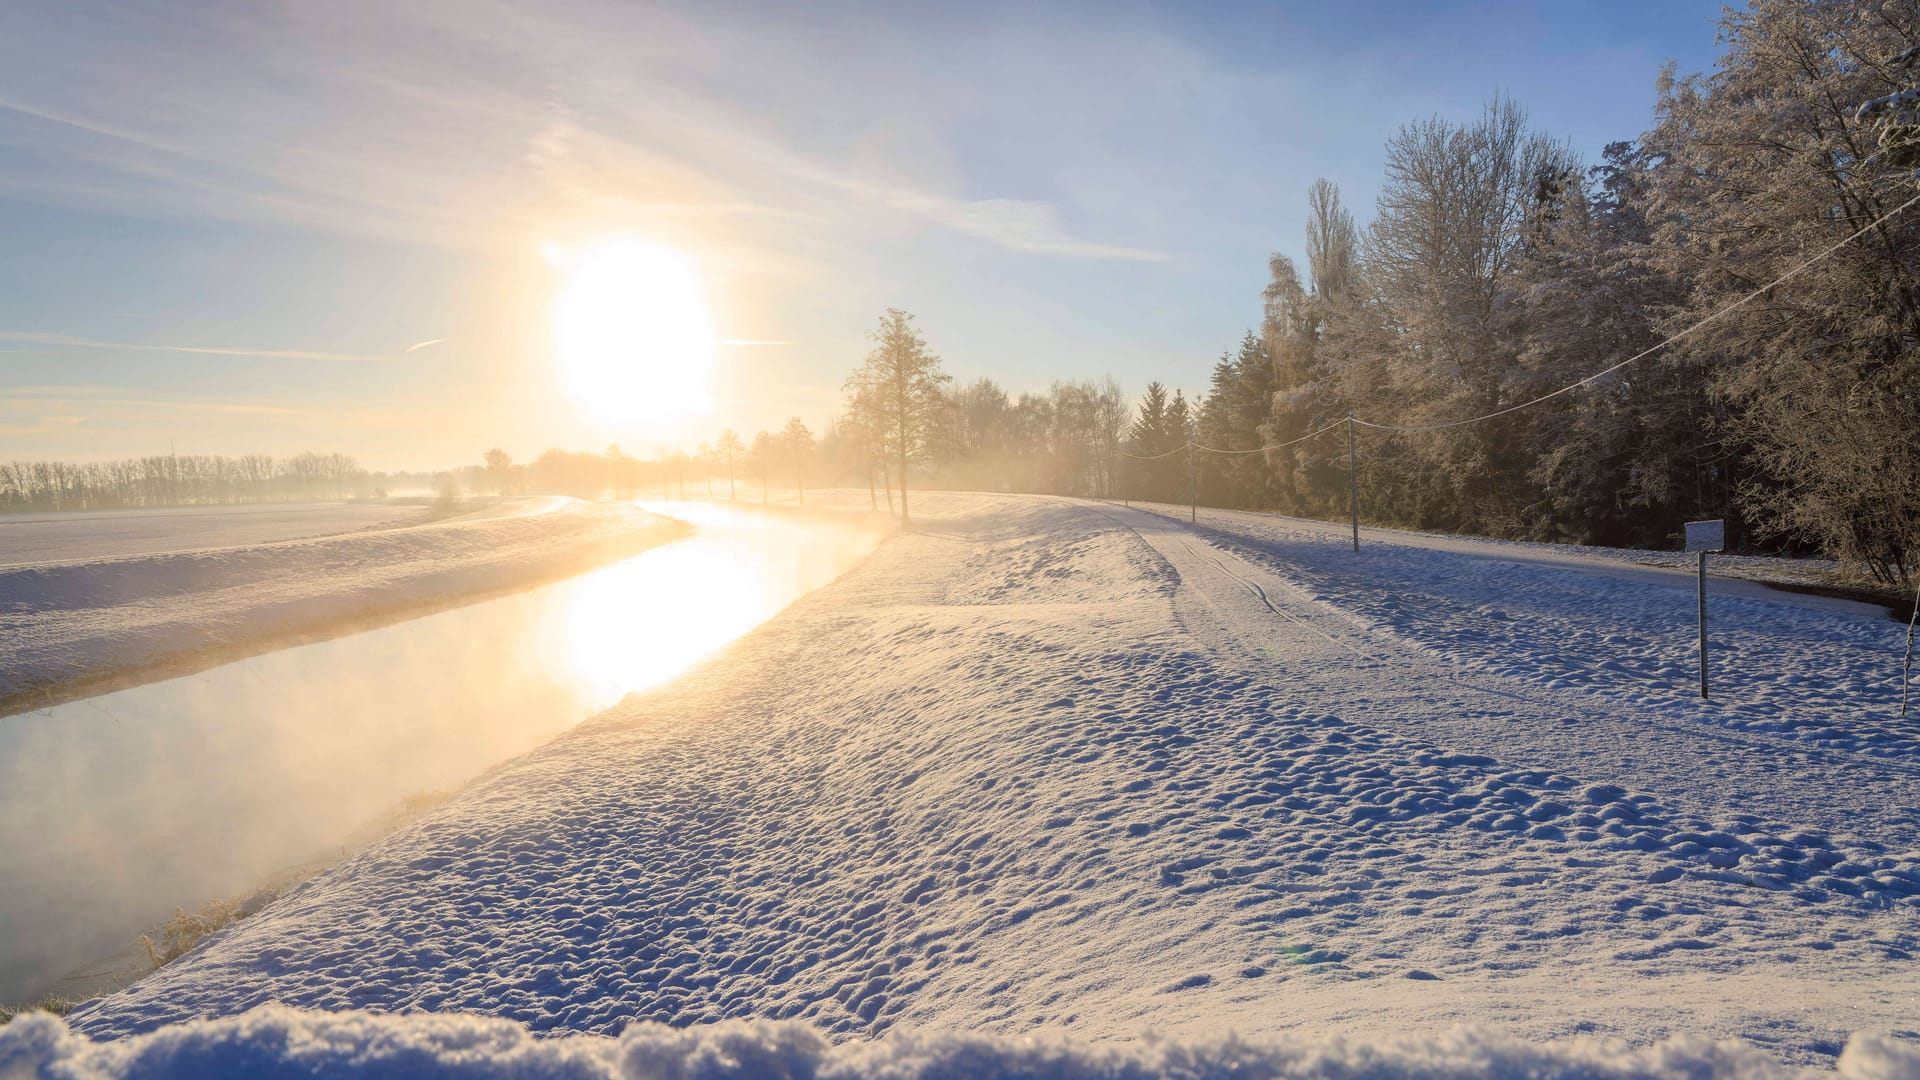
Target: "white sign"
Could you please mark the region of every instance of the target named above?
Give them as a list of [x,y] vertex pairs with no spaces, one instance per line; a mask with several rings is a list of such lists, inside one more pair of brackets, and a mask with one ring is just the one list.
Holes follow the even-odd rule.
[[1685,552],[1718,552],[1724,550],[1725,542],[1725,524],[1723,519],[1689,522],[1685,524]]

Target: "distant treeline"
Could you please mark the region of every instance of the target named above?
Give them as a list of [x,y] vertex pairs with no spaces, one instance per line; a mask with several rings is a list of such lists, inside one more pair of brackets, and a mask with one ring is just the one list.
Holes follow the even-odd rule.
[[302,453],[291,457],[172,454],[98,462],[26,461],[0,462],[0,512],[89,510],[384,497],[389,487],[424,486],[432,480],[426,475],[371,473],[359,467],[352,457],[341,454]]

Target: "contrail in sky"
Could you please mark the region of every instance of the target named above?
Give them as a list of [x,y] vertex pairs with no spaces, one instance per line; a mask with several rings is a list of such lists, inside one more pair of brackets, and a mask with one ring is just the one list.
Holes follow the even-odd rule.
[[725,346],[744,347],[785,346],[794,344],[788,340],[766,339],[728,339],[719,339],[718,344]]
[[442,337],[419,342],[408,346],[405,352],[410,353],[446,342],[449,339]]
[[63,347],[168,352],[202,355],[338,362],[376,362],[381,358],[375,357],[306,350],[291,350],[228,348],[104,341],[51,333],[0,330],[0,341],[16,342]]

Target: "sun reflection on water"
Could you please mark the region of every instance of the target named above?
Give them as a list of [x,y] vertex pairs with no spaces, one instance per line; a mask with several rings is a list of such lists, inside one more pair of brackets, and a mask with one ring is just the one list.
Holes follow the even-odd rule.
[[563,613],[564,662],[574,673],[584,702],[592,711],[608,707],[631,693],[665,683],[776,613],[800,595],[832,580],[870,552],[879,535],[852,527],[796,530],[750,512],[709,504],[646,504],[647,508],[692,522],[698,530],[694,536],[575,580],[557,609]]

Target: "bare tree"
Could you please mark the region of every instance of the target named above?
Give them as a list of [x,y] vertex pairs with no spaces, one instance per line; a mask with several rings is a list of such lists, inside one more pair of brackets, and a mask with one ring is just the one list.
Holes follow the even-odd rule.
[[940,369],[940,361],[913,326],[913,316],[897,308],[889,308],[872,335],[875,345],[861,368],[847,382],[854,395],[869,394],[874,415],[897,465],[902,523],[910,519],[907,490],[909,463],[927,455],[946,404],[940,388],[950,380]]
[[735,431],[729,429],[722,432],[716,443],[716,451],[723,456],[727,472],[730,501],[737,499],[735,480],[734,458],[745,449],[739,436]]
[[815,448],[812,433],[798,416],[791,417],[783,431],[781,438],[790,457],[795,476],[799,502],[804,504],[804,483],[806,466]]
[[503,450],[496,447],[485,452],[483,458],[488,476],[495,494],[500,495],[508,494],[508,488],[511,475],[511,457]]

